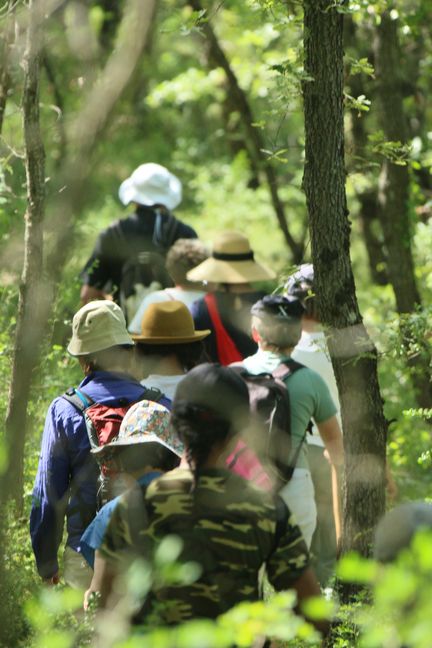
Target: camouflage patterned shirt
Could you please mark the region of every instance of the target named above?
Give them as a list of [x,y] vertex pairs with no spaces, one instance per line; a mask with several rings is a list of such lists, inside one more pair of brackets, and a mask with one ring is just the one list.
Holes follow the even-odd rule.
[[183,550],[178,562],[193,561],[200,564],[202,571],[196,582],[186,585],[154,585],[144,607],[146,619],[148,613],[157,611],[156,619],[158,623],[175,624],[191,618],[204,617],[214,618],[240,601],[259,599],[258,573],[264,563],[269,580],[277,591],[290,588],[308,566],[308,551],[299,529],[284,508],[282,516],[273,496],[256,489],[242,478],[224,469],[206,469],[201,472],[195,487],[192,472],[178,468],[156,480],[140,492],[134,491],[122,497],[115,511],[101,547],[102,556],[110,561],[117,561],[126,555],[138,555],[150,561],[159,540],[167,535],[177,535],[183,542]]

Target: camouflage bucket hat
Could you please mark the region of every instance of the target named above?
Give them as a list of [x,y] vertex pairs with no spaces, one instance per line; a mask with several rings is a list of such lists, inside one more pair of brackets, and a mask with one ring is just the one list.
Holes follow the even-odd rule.
[[121,424],[118,436],[111,442],[91,451],[98,459],[106,453],[122,449],[128,446],[145,443],[156,444],[164,447],[168,451],[178,457],[181,457],[183,450],[183,445],[172,428],[170,422],[171,415],[169,410],[159,403],[147,400],[143,400],[133,405],[126,414]]

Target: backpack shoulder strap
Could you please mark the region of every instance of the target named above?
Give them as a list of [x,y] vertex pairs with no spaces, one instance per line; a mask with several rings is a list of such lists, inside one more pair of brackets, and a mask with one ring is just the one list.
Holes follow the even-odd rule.
[[305,367],[304,365],[292,359],[287,359],[280,364],[272,373],[273,377],[283,381],[288,377],[293,374],[300,369]]
[[171,246],[175,242],[179,226],[179,222],[171,212],[166,213],[162,213],[158,210],[156,210],[156,216],[152,240],[154,245],[158,248],[168,250]]
[[75,388],[71,387],[61,396],[73,405],[82,413],[84,413],[86,409],[96,402],[82,390]]
[[151,388],[145,388],[139,399],[140,400],[146,400],[155,402],[159,402],[164,396],[164,394],[160,389],[153,387],[149,387]]
[[223,323],[218,310],[216,296],[212,293],[207,293],[204,298],[204,301],[206,305],[211,322],[216,341],[216,344],[219,362],[223,365],[228,365],[234,362],[241,362],[243,358],[234,341],[226,329]]

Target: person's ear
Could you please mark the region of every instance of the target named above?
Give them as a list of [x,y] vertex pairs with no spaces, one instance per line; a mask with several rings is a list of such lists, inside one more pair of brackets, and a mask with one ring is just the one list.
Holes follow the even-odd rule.
[[252,326],[251,331],[252,339],[258,344],[261,340],[261,338],[258,332],[254,326]]

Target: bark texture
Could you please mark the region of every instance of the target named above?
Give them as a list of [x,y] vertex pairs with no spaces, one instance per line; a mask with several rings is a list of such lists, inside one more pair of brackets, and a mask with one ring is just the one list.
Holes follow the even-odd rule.
[[345,190],[343,86],[343,17],[328,0],[304,0],[304,28],[305,72],[314,80],[304,83],[304,96],[306,151],[304,183],[310,222],[312,254],[315,271],[316,289],[321,319],[328,328],[328,342],[340,395],[344,435],[345,459],[345,476],[342,551],[356,550],[365,556],[369,554],[373,530],[385,507],[385,457],[387,425],[383,412],[377,374],[377,352],[364,327],[358,305],[350,258],[350,231]]
[[4,9],[6,12],[6,17],[4,18],[1,36],[0,51],[0,133],[1,135],[8,93],[10,86],[9,61],[10,59],[10,53],[14,35],[14,28],[15,22],[14,9],[12,6],[12,2],[7,2]]
[[[380,172],[378,192],[378,212],[385,240],[388,275],[394,291],[397,311],[402,316],[416,311],[422,304],[415,276],[412,248],[412,229],[409,203],[410,181],[408,166],[398,165],[385,158]],[[401,65],[401,55],[398,38],[398,24],[387,11],[381,17],[381,23],[377,26],[374,46],[376,71],[378,87],[379,115],[380,125],[387,140],[407,143],[407,125],[403,105],[403,80],[400,75]],[[432,385],[430,379],[430,354],[426,345],[419,342],[421,350],[413,356],[409,349],[411,334],[402,319],[401,332],[416,393],[418,405],[424,408],[432,408]]]
[[20,509],[22,505],[23,481],[23,464],[25,435],[27,424],[27,404],[29,397],[33,370],[37,363],[39,355],[41,340],[38,334],[41,323],[43,296],[41,292],[43,260],[43,224],[45,189],[45,155],[40,130],[39,107],[40,55],[40,30],[36,25],[34,5],[30,3],[29,8],[31,17],[27,33],[27,43],[23,62],[24,70],[24,81],[22,105],[27,193],[27,209],[25,215],[24,261],[20,285],[17,324],[8,407],[6,418],[6,440],[9,457],[9,465],[2,494],[14,498]]
[[[238,111],[246,136],[246,140],[250,156],[254,161],[254,167],[262,171],[267,181],[273,207],[278,223],[291,254],[293,263],[302,263],[304,251],[304,245],[294,239],[289,230],[284,205],[279,195],[277,175],[272,164],[266,157],[263,151],[266,147],[259,129],[253,126],[255,121],[247,95],[240,85],[237,78],[209,21],[208,20],[201,25],[202,31],[206,38],[209,49],[209,59],[213,66],[222,68],[226,74],[230,96],[230,103]],[[195,11],[203,11],[203,6],[199,0],[188,0]]]
[[40,45],[39,31],[43,26],[43,16],[39,16],[35,9],[41,5],[32,3],[29,7],[29,38],[28,53],[25,60],[26,78],[23,105],[27,158],[28,209],[26,219],[26,250],[16,335],[16,341],[6,426],[9,449],[8,467],[0,485],[0,501],[5,502],[11,494],[18,502],[22,502],[22,467],[27,418],[26,414],[32,375],[40,359],[41,346],[49,330],[49,323],[55,301],[56,289],[73,240],[75,215],[79,213],[86,199],[86,184],[93,162],[92,154],[119,98],[125,90],[142,52],[155,6],[154,0],[147,0],[144,7],[140,0],[129,0],[125,5],[119,39],[101,74],[98,83],[94,86],[68,132],[68,152],[56,179],[57,190],[47,205],[46,231],[48,240],[44,263],[42,263],[42,226],[44,175],[42,166],[43,150],[38,127],[38,96]]

